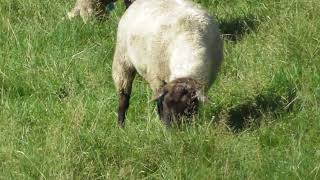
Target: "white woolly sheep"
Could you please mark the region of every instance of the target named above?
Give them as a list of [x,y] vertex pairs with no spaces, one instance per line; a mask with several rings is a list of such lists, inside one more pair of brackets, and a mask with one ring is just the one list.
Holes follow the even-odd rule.
[[121,19],[118,28],[116,49],[113,62],[112,73],[116,88],[119,94],[118,124],[124,128],[125,114],[129,106],[129,102],[132,86],[136,73],[140,74],[150,85],[154,93],[160,117],[166,124],[170,126],[172,120],[182,116],[191,116],[197,112],[199,103],[203,98],[214,81],[223,59],[223,42],[220,36],[219,28],[214,18],[209,15],[206,11],[194,3],[188,0],[138,0],[130,6]]
[[[80,15],[85,22],[86,22],[88,18],[94,15],[97,16],[101,16],[105,15],[106,11],[106,6],[117,1],[118,0],[77,0],[75,5],[73,9],[69,12],[67,13],[67,17],[70,19]],[[134,0],[124,0],[124,2],[126,6],[126,8],[128,8]]]

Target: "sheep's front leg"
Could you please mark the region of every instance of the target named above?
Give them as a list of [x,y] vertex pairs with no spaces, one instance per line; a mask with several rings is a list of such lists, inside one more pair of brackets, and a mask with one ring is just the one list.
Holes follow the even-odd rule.
[[116,86],[118,87],[119,97],[118,116],[118,125],[123,128],[125,124],[125,121],[126,113],[129,107],[129,102],[131,94],[132,86],[133,81],[136,73],[135,70],[131,70],[127,72],[126,73],[121,75],[126,75],[120,79],[120,81],[115,80],[116,82]]
[[123,128],[125,124],[126,113],[129,107],[129,102],[131,94],[132,84],[134,79],[135,73],[136,75],[135,71],[128,74],[131,74],[125,77],[121,78],[121,80],[119,81],[114,78],[118,90],[119,96],[118,115],[118,125]]
[[118,125],[122,128],[124,127],[125,123],[125,119],[126,113],[129,107],[130,94],[128,94],[123,91],[121,93],[120,91],[119,97],[120,95],[119,99],[118,116]]
[[119,95],[118,117],[118,124],[120,127],[124,127],[125,123],[125,121],[126,113],[129,107],[129,102],[132,88],[132,84],[136,74],[136,72],[135,68],[122,58],[124,57],[119,55],[118,54],[116,50],[116,54],[113,62],[112,73],[113,79]]

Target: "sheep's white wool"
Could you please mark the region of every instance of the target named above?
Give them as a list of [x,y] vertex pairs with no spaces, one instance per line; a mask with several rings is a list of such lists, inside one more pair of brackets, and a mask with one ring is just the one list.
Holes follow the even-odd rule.
[[[114,7],[115,4],[114,3],[118,0],[77,0],[74,7],[71,11],[67,13],[67,18],[70,19],[80,15],[84,22],[86,22],[90,16],[97,15],[99,16],[108,14]],[[127,7],[128,6],[135,0],[124,0]],[[108,11],[106,13],[106,7]]]
[[86,23],[88,17],[93,15],[94,11],[94,6],[99,2],[95,0],[77,0],[74,7],[71,11],[67,13],[67,17],[70,19],[74,18],[75,17],[80,15]]
[[188,0],[136,0],[125,13],[121,19],[118,28],[117,42],[113,65],[113,77],[118,90],[127,90],[131,89],[132,78],[128,78],[134,69],[148,81],[155,94],[163,84],[163,81],[168,82],[178,78],[190,77],[196,80],[203,85],[204,90],[207,91],[213,82],[215,78],[223,58],[223,43],[221,39],[218,26],[215,20],[204,10],[194,3]]

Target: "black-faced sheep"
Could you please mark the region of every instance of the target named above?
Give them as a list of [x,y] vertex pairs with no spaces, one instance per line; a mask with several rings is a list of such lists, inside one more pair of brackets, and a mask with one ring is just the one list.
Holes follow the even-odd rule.
[[194,3],[188,0],[137,0],[130,7],[122,17],[118,26],[117,43],[113,62],[112,73],[116,88],[119,94],[118,124],[122,127],[124,127],[126,112],[129,106],[129,102],[132,86],[136,73],[140,74],[150,85],[154,93],[160,117],[169,126],[173,120],[182,116],[190,116],[196,113],[200,102],[214,81],[223,59],[223,44],[217,23],[207,12]]
[[[85,22],[86,22],[89,17],[94,16],[102,16],[106,14],[106,6],[117,1],[118,0],[77,0],[74,7],[71,11],[67,13],[67,17],[70,19],[80,15]],[[126,6],[126,8],[128,8],[134,0],[124,0],[124,2]]]

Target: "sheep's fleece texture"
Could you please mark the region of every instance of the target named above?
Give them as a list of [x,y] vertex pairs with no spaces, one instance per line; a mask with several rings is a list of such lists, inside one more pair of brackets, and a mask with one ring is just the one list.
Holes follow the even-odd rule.
[[80,15],[83,19],[85,22],[87,19],[87,18],[93,15],[96,8],[99,6],[98,3],[101,3],[97,0],[77,0],[74,7],[71,11],[67,13],[67,17],[70,19],[74,18],[75,17]]
[[113,64],[113,78],[118,91],[130,94],[132,81],[136,70],[147,81],[156,95],[165,82],[169,82],[178,78],[182,78],[186,77],[194,79],[200,83],[205,94],[212,84],[215,78],[223,59],[223,43],[221,39],[219,29],[215,19],[199,6],[191,1],[187,0],[136,0],[125,13],[121,19],[118,28],[117,41]]
[[[77,0],[74,7],[71,11],[67,13],[67,17],[70,19],[80,15],[85,22],[89,19],[88,18],[94,15],[102,15],[106,13],[105,10],[107,4],[110,3],[116,2],[118,0]],[[129,0],[132,2],[135,0]]]

